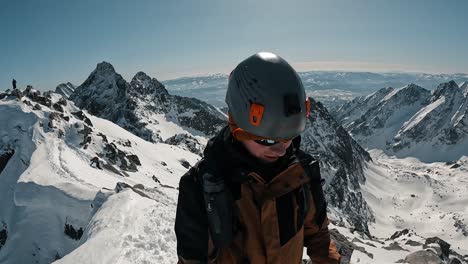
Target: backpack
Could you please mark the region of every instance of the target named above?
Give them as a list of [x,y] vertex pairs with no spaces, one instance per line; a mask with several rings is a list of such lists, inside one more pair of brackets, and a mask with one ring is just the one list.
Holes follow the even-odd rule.
[[[229,246],[233,236],[233,213],[230,206],[233,202],[232,196],[226,185],[223,177],[215,174],[215,164],[200,164],[204,162],[199,162],[198,173],[203,190],[205,205],[210,233],[214,245],[218,248]],[[327,205],[322,186],[326,180],[321,178],[319,165],[319,161],[313,158],[312,156],[301,151],[297,151],[296,155],[306,174],[310,178],[310,182],[300,187],[304,191],[300,192],[305,196],[300,200],[304,202],[300,207],[302,210],[301,215],[305,218],[310,207],[309,201],[312,196],[316,210],[316,215],[315,219],[318,226],[322,226],[327,214]],[[204,158],[202,161],[208,162]]]

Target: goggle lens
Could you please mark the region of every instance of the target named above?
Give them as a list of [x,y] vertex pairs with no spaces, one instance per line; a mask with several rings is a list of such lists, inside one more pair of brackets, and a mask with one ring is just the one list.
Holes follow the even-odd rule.
[[256,143],[264,146],[272,146],[281,142],[282,141],[277,141],[269,139],[262,139],[260,140],[254,140]]

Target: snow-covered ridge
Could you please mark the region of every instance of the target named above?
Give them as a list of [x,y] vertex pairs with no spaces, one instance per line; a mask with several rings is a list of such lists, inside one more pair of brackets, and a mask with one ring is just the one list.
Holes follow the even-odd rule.
[[[97,247],[95,236],[108,238],[99,247],[85,252],[87,260],[81,263],[109,263],[117,253],[120,263],[131,263],[146,256],[148,261],[161,260],[157,263],[175,263],[175,239],[171,231],[176,198],[176,188],[180,177],[186,171],[187,167],[196,163],[200,156],[174,146],[161,143],[154,144],[141,139],[109,121],[99,118],[79,109],[71,102],[54,93],[43,95],[34,90],[27,93],[17,91],[6,95],[0,101],[0,195],[0,256],[0,263],[50,263],[63,257],[78,247],[90,248]],[[142,217],[145,210],[149,228],[141,231],[146,243],[156,245],[155,250],[145,255],[136,240],[140,236],[122,238],[117,231],[114,238],[109,232],[117,227],[121,220],[130,217]],[[122,247],[109,247],[110,239],[115,239],[119,245],[130,243],[127,248],[133,248],[139,255],[123,254]],[[120,181],[135,187],[117,194],[114,189]],[[115,214],[107,219],[106,210],[98,213],[101,206],[107,204]],[[103,221],[112,228],[92,228]],[[107,199],[116,194],[111,200],[122,201],[117,203],[106,203]],[[122,215],[116,213],[121,205]],[[156,207],[165,211],[153,212]],[[79,263],[73,258],[69,263]],[[126,222],[134,226],[135,222]]]
[[369,101],[365,98],[374,98],[375,94],[365,97],[358,98],[344,105],[333,114],[360,144],[370,149],[384,149],[387,154],[396,155],[400,157],[416,157],[426,162],[456,160],[463,156],[468,156],[468,116],[467,112],[468,96],[453,80],[439,85],[436,89],[430,92],[418,86],[411,84],[395,90],[382,89],[376,94],[385,94],[382,100]]

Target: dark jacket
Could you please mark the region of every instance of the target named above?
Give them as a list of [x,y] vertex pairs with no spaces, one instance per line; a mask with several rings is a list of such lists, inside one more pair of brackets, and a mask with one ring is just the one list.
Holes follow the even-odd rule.
[[[314,264],[338,263],[340,257],[328,232],[328,219],[319,227],[315,222],[315,209],[313,201],[309,201],[310,208],[303,216],[304,197],[313,198],[303,195],[304,188],[300,188],[309,181],[295,154],[298,150],[292,145],[284,156],[272,164],[261,164],[238,142],[233,139],[229,129],[225,128],[214,138],[210,140],[204,153],[204,159],[181,178],[179,186],[179,195],[175,226],[179,263],[301,263],[303,247],[307,247],[307,252]],[[203,192],[199,172],[207,163],[215,164],[217,173],[222,172],[232,198],[233,224],[233,238],[229,246],[216,249],[210,236]]]

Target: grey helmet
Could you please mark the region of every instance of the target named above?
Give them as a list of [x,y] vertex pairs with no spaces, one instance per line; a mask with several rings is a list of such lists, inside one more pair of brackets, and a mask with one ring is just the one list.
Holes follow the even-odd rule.
[[229,77],[227,94],[225,99],[229,109],[229,113],[234,123],[240,128],[253,135],[265,138],[278,140],[285,139],[291,139],[299,135],[305,128],[306,121],[310,107],[308,99],[306,103],[306,96],[304,88],[300,78],[294,69],[282,58],[274,54],[266,52],[262,52],[254,55],[241,62],[231,73]]

